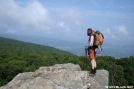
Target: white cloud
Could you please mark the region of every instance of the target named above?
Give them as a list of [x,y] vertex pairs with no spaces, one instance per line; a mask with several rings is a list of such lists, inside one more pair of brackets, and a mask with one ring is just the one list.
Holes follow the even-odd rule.
[[96,3],[98,2],[94,0],[93,2],[92,0],[93,5],[96,7],[100,7],[98,3]]
[[[50,19],[48,11],[43,5],[36,0],[32,0],[27,3],[25,7],[19,6],[19,4],[13,0],[0,0],[0,21],[4,22],[2,23],[8,24],[9,28],[16,28],[16,30],[23,30],[23,28],[27,28],[24,30],[31,30],[32,32],[32,28],[37,28],[39,31],[40,29],[45,31],[46,29],[46,32],[49,28],[50,29],[51,20]],[[17,28],[15,27],[20,26]],[[9,31],[10,33],[10,30]]]
[[96,10],[85,10],[87,11],[83,12],[85,16],[85,14],[88,16],[100,16],[104,17],[117,18],[122,18],[120,19],[124,18],[122,19],[126,18],[131,19],[129,18],[133,19],[134,18],[133,14],[129,14],[125,13],[121,12],[123,13],[119,12],[110,11]]
[[108,34],[105,36],[112,38],[116,38],[114,34],[113,34],[109,28],[107,28],[105,34]]
[[47,9],[43,7],[44,6],[40,3],[36,1],[32,1],[34,2],[30,2],[28,3],[26,8],[22,9],[22,13],[19,15],[24,18],[23,19],[21,22],[25,24],[32,24],[38,26],[40,26],[40,24],[44,24],[44,25],[50,22]]
[[128,35],[129,33],[126,29],[126,27],[122,25],[115,28],[117,29],[117,30],[124,35]]
[[76,25],[81,25],[80,21],[79,21],[81,13],[75,10],[69,10],[67,11],[60,16],[64,19],[65,19],[69,20],[75,24]]
[[[122,43],[123,41],[123,44],[125,39],[125,43],[132,43],[133,41],[132,42],[133,38],[131,34],[129,34],[129,33],[126,29],[126,26],[122,25],[119,26],[117,26],[113,28],[108,28],[103,32],[105,37],[107,40],[108,41],[112,42],[113,44],[113,42],[119,44],[117,43]],[[128,37],[128,33],[129,35]]]
[[11,33],[13,33],[11,34],[18,32],[16,30],[10,29],[6,32]]
[[[107,39],[113,40],[113,42],[117,39],[120,43],[120,40],[125,39],[129,39],[127,35],[129,34],[129,38],[131,35],[133,39],[133,20],[134,16],[132,8],[128,8],[125,6],[124,10],[128,11],[128,13],[125,13],[121,10],[120,12],[119,10],[122,5],[119,5],[116,10],[113,5],[115,2],[112,0],[105,2],[111,2],[107,4],[109,5],[104,6],[102,2],[101,4],[100,1],[90,1],[90,3],[86,3],[86,1],[79,1],[83,3],[75,4],[77,5],[70,3],[72,4],[67,5],[66,2],[68,3],[71,1],[58,2],[54,1],[54,2],[42,0],[0,0],[0,33],[4,33],[8,32],[8,33],[32,35],[41,35],[51,37],[51,36],[59,38],[61,38],[61,36],[66,39],[75,39],[80,42],[80,38],[81,39],[85,39],[86,38],[85,31],[88,27],[91,27],[97,29],[102,29],[102,32],[106,38]],[[103,6],[100,8],[106,8],[103,10],[99,10],[97,6]],[[126,26],[119,26],[119,24],[123,24]],[[81,40],[82,43],[84,41],[82,40]],[[90,4],[90,8],[88,8],[89,6]],[[129,29],[127,28],[125,27],[129,27]],[[114,27],[117,26],[116,28]],[[103,28],[108,28],[106,29]]]
[[71,33],[71,31],[69,27],[69,26],[66,25],[65,22],[61,22],[57,24],[59,25],[57,26],[59,26],[65,30],[65,32],[70,33]]

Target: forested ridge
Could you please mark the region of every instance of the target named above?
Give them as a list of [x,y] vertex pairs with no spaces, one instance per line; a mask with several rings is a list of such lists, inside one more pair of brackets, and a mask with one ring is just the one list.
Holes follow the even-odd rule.
[[[0,86],[4,85],[7,83],[19,73],[25,72],[34,71],[40,67],[43,66],[50,66],[56,64],[67,63],[71,63],[78,64],[81,66],[82,70],[87,70],[89,71],[91,69],[90,60],[84,56],[80,56],[80,57],[65,51],[62,51],[58,49],[51,47],[43,45],[36,44],[25,42],[20,41],[6,38],[0,37]],[[125,58],[115,59],[114,57],[108,56],[98,56],[97,59],[97,68],[100,69],[105,69],[109,71],[109,85],[124,86],[130,85],[131,87],[134,83],[134,56],[130,56],[129,58]]]

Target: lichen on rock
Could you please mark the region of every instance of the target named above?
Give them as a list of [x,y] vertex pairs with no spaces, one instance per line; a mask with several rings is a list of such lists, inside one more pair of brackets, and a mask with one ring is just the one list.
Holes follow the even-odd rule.
[[79,65],[77,65],[70,63],[66,63],[68,64],[58,64],[51,66],[45,67],[41,67],[37,70],[34,72],[19,73],[13,80],[4,86],[0,87],[0,89],[89,89],[105,89],[105,86],[108,86],[108,79],[109,75],[108,71],[104,70],[97,70],[97,74],[93,77],[89,76],[89,75],[88,71],[82,71]]

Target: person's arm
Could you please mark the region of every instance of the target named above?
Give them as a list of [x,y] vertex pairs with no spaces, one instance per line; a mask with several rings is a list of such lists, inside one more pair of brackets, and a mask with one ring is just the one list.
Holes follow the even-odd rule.
[[93,46],[94,36],[92,35],[90,39],[89,45],[90,47]]
[[88,46],[86,46],[86,50],[87,49],[93,46],[94,36],[90,36],[90,38]]

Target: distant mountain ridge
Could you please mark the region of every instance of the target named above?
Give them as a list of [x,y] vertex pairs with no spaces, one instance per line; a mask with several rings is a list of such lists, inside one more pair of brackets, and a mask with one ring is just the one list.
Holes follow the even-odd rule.
[[[84,49],[87,44],[86,41],[84,45],[84,43],[74,42],[62,40],[54,38],[45,37],[35,36],[24,36],[20,35],[22,36],[18,35],[7,35],[3,34],[3,35],[1,34],[0,36],[8,38],[15,39],[27,42],[35,43],[38,44],[45,45],[57,48],[63,50],[67,51],[80,56],[83,55],[85,55],[85,51]],[[97,55],[108,56],[112,56],[116,58],[119,58],[128,57],[132,55],[134,55],[134,45],[114,45],[107,43],[105,43],[105,40],[103,44],[102,48],[103,46],[103,51],[99,54]]]

